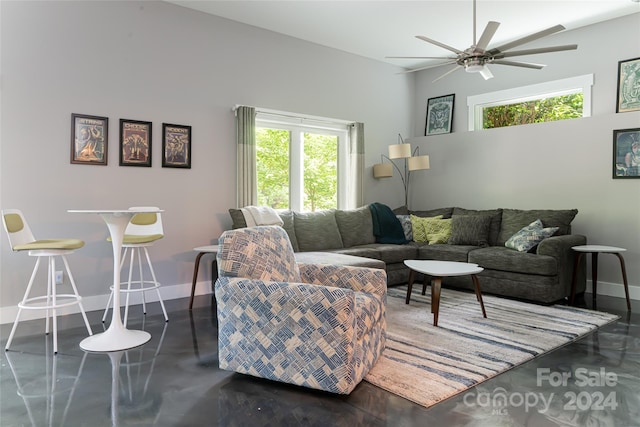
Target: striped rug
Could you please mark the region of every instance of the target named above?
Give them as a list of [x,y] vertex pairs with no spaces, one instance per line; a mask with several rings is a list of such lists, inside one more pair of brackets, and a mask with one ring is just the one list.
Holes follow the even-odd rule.
[[543,306],[483,295],[487,318],[483,318],[480,306],[474,294],[442,289],[438,326],[434,328],[430,305],[429,288],[426,296],[420,295],[421,286],[415,286],[409,306],[405,304],[406,287],[389,288],[387,298],[387,340],[385,352],[364,379],[370,383],[423,406],[428,407],[544,353],[570,342],[618,318],[611,314],[565,306]]

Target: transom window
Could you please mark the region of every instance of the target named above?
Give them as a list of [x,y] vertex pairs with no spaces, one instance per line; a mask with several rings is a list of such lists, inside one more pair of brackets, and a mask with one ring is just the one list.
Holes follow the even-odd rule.
[[523,124],[591,116],[591,87],[593,83],[593,74],[581,76],[483,94],[468,97],[468,127],[470,131]]

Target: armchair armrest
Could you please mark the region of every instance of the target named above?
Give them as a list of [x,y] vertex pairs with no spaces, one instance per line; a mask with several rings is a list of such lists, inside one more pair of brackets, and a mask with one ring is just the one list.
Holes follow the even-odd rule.
[[364,267],[345,266],[322,264],[312,264],[298,263],[302,282],[348,289],[355,291],[372,293],[381,296],[386,295],[387,283],[386,271],[379,269]]
[[219,327],[219,367],[223,369],[323,390],[334,390],[335,377],[322,373],[328,369],[345,369],[353,364],[357,336],[354,292],[350,290],[309,284],[274,282],[249,279],[222,277],[215,282]]

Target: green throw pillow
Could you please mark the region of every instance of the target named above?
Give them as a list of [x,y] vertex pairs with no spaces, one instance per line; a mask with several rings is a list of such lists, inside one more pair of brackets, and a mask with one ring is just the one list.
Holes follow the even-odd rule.
[[417,242],[428,242],[429,244],[442,243],[446,243],[451,235],[451,219],[443,219],[441,214],[435,217],[419,217],[414,215],[410,215],[413,232],[413,239]]
[[553,235],[560,227],[552,227],[544,228],[542,221],[539,219],[524,227],[513,235],[506,241],[505,246],[509,248],[524,252],[528,251],[537,245],[543,240]]

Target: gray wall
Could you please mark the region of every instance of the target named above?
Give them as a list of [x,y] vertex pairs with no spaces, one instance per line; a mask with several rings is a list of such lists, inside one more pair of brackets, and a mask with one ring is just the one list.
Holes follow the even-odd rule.
[[[165,237],[152,248],[165,298],[185,297],[189,293],[196,246],[211,244],[231,223],[226,209],[235,206],[235,135],[233,105],[240,104],[364,122],[368,165],[377,161],[381,147],[394,140],[398,131],[408,135],[412,126],[413,76],[399,75],[396,67],[161,2],[0,2],[2,87],[1,100],[0,207],[22,209],[37,237],[75,237],[84,239],[87,245],[69,258],[87,309],[102,309],[106,303],[112,271],[112,253],[105,225],[98,216],[68,213],[67,209],[111,209],[150,205],[162,207]],[[71,165],[69,161],[71,112],[103,116],[110,118],[108,166]],[[35,260],[22,253],[11,253],[3,231],[0,255],[0,323],[11,322]],[[153,121],[153,168],[119,167],[118,147],[119,118]],[[161,168],[161,128],[163,121],[193,126],[193,157],[191,170]],[[210,262],[201,269],[198,292],[209,292]],[[369,172],[365,185],[368,192],[373,186]]]
[[[414,137],[410,141],[430,156],[431,170],[413,174],[411,207],[415,209],[448,206],[462,206],[468,208],[577,208],[579,212],[573,224],[573,231],[588,236],[588,243],[617,246],[628,249],[625,255],[628,276],[633,296],[640,300],[640,180],[612,179],[613,129],[640,128],[640,112],[616,113],[617,61],[640,57],[640,13],[548,37],[526,46],[532,47],[577,43],[579,50],[520,58],[549,65],[541,71],[495,65],[490,67],[496,78],[487,81],[460,70],[433,84],[432,80],[448,70],[449,66],[418,73],[416,77],[416,103],[414,107]],[[592,117],[560,122],[536,124],[473,132],[467,132],[467,96],[576,76],[594,73]],[[427,98],[456,93],[453,133],[435,136],[423,136]],[[623,295],[620,267],[615,257],[602,255],[599,264],[599,293]]]

